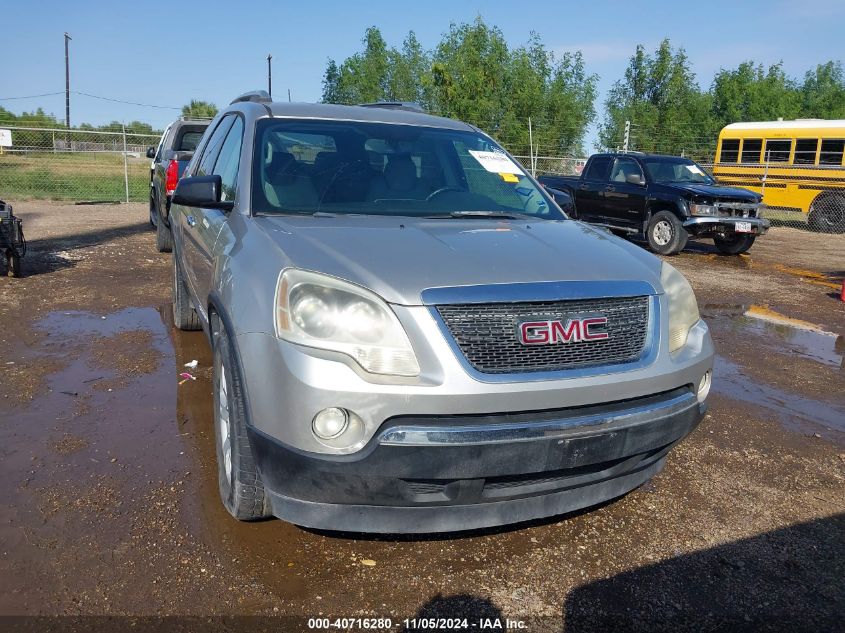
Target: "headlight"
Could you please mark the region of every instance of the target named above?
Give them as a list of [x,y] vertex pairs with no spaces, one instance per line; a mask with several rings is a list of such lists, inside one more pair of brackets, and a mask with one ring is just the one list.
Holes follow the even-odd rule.
[[351,357],[366,371],[376,374],[415,376],[419,374],[419,365],[404,329],[389,306],[375,294],[352,284],[324,275],[289,268],[280,276],[276,293],[276,312],[275,319],[277,336],[290,342],[312,347],[341,352]]
[[689,206],[690,214],[694,216],[718,216],[719,212],[716,206],[712,205],[700,204],[690,204]]
[[674,352],[685,345],[689,331],[700,319],[697,303],[694,293],[688,281],[679,271],[669,264],[664,262],[662,266],[661,280],[668,303],[669,321],[669,352]]

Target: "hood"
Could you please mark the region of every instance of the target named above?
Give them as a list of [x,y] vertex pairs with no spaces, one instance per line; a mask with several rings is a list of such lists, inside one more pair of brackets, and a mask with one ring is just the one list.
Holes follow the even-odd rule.
[[420,306],[422,291],[429,288],[493,284],[580,280],[645,281],[660,290],[660,259],[625,241],[573,220],[533,222],[483,219],[428,219],[401,217],[355,216],[319,217],[263,216],[255,218],[256,225],[281,249],[290,266],[335,276],[370,289],[390,303]]
[[698,198],[705,198],[713,201],[718,200],[723,201],[746,202],[751,203],[760,201],[761,195],[746,189],[725,186],[687,183],[676,183],[671,186],[676,190],[680,190],[689,193]]

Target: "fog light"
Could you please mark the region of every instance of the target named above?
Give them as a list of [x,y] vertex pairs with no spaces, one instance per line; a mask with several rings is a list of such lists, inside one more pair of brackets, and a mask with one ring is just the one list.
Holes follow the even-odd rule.
[[343,409],[335,407],[331,407],[323,410],[317,413],[312,422],[312,428],[315,435],[320,439],[327,440],[337,438],[345,432],[349,424],[349,417],[347,411]]
[[711,386],[712,380],[712,371],[708,370],[704,375],[700,381],[698,387],[697,394],[697,398],[700,403],[704,402],[709,394]]

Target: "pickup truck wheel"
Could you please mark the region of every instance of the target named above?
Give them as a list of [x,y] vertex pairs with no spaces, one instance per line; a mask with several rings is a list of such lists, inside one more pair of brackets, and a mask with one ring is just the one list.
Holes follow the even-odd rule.
[[172,252],[173,240],[171,230],[168,226],[166,226],[162,218],[158,217],[156,228],[156,247],[159,252]]
[[747,252],[754,243],[756,236],[745,234],[740,234],[729,237],[714,237],[714,243],[716,247],[722,254],[731,255],[736,255]]
[[201,329],[199,317],[191,304],[187,289],[174,253],[173,258],[173,279],[172,300],[174,323],[178,329],[186,331],[193,331]]
[[808,222],[809,228],[813,231],[823,233],[845,233],[845,196],[833,194],[822,194],[815,199],[812,203],[809,210]]
[[647,238],[650,248],[657,253],[663,255],[669,255],[676,254],[682,251],[686,245],[688,238],[688,233],[676,216],[669,211],[661,211],[654,214],[650,219],[647,230]]
[[158,220],[157,215],[157,211],[153,195],[151,193],[149,204],[149,221],[152,228],[156,228]]
[[217,457],[219,491],[224,507],[235,518],[242,521],[263,519],[272,516],[269,499],[256,466],[246,430],[246,414],[244,405],[242,385],[236,369],[231,345],[225,329],[220,328],[213,333],[213,373],[215,440]]

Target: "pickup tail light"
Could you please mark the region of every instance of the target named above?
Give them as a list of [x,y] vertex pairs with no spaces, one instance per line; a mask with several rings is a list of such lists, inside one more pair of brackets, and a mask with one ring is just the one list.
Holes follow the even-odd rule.
[[178,162],[175,160],[170,160],[166,170],[165,184],[166,194],[167,196],[171,196],[174,192],[178,182]]

